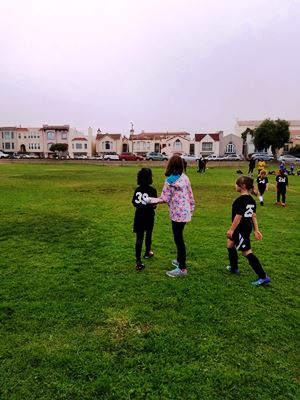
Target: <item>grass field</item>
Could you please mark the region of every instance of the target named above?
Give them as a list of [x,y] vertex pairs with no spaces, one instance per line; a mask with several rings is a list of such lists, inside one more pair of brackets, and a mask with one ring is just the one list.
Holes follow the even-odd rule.
[[[275,177],[271,176],[270,188],[265,197],[265,207],[258,207],[257,216],[264,240],[252,243],[254,251],[272,280],[270,287],[253,287],[250,283],[255,277],[246,260],[240,259],[241,276],[230,276],[227,272],[226,232],[230,225],[231,203],[237,195],[234,188],[237,167],[209,168],[205,174],[197,174],[195,168],[188,169],[197,205],[193,220],[185,229],[189,274],[186,279],[171,279],[164,272],[172,268],[170,262],[176,254],[166,204],[157,209],[153,239],[154,259],[147,261],[145,270],[139,273],[135,270],[132,196],[136,183],[136,174],[140,166],[101,166],[85,164],[0,164],[1,231],[0,288],[0,399],[31,400],[84,399],[178,399],[287,400],[300,398],[299,379],[299,266],[300,175],[291,177],[286,209],[275,207]],[[154,185],[160,193],[164,178],[162,167],[153,167]]]

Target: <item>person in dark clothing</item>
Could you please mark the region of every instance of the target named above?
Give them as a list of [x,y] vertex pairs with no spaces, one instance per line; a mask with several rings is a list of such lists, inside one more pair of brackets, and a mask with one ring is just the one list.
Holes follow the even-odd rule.
[[136,269],[139,271],[143,270],[145,267],[141,260],[141,255],[144,238],[146,232],[145,243],[146,248],[144,258],[147,259],[153,257],[154,253],[151,249],[152,241],[152,233],[154,225],[154,221],[155,213],[154,209],[156,206],[147,203],[147,199],[150,197],[157,197],[157,192],[155,188],[151,186],[153,181],[151,168],[142,168],[137,175],[137,183],[139,186],[135,189],[132,201],[133,206],[136,208],[134,219],[133,230],[136,234],[136,243],[135,247],[136,261]]
[[[282,207],[285,207],[286,205],[286,191],[288,184],[288,177],[285,173],[283,169],[280,169],[279,173],[276,177],[277,189],[277,200],[276,204],[278,205],[282,205]],[[280,198],[282,197],[282,202],[280,202]]]
[[202,157],[200,157],[198,161],[198,171],[196,171],[202,173],[203,171],[204,165],[204,161]]
[[251,267],[258,276],[256,280],[252,284],[256,286],[260,286],[270,283],[270,279],[266,274],[258,258],[252,252],[250,241],[250,235],[253,227],[255,239],[260,240],[262,239],[262,235],[259,230],[256,215],[256,203],[251,194],[254,190],[252,177],[242,176],[236,180],[236,191],[240,193],[240,196],[232,203],[232,223],[226,234],[227,238],[227,246],[230,265],[226,267],[228,271],[234,274],[239,274],[238,263],[238,255],[237,250],[241,251],[242,255],[246,257]]
[[256,160],[254,158],[250,158],[249,165],[248,174],[253,174],[254,172]]

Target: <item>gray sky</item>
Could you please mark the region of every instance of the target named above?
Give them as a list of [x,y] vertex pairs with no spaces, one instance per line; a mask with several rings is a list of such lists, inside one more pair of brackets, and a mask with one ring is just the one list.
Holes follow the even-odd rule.
[[300,0],[0,0],[0,126],[10,125],[37,126],[44,124],[68,124],[86,132],[88,127],[110,132],[128,133],[132,120],[136,131],[182,131],[194,132],[224,130],[226,134],[233,132],[235,119],[258,119],[271,118],[300,119]]

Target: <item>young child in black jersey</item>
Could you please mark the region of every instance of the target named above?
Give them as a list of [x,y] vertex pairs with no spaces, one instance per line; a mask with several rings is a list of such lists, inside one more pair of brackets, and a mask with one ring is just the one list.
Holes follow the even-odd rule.
[[[282,169],[280,169],[279,173],[276,177],[277,189],[277,200],[276,204],[278,205],[282,205],[282,207],[285,207],[286,203],[286,191],[288,184],[288,177],[284,170]],[[280,202],[280,197],[282,197],[282,202]]]
[[253,227],[255,239],[262,240],[262,235],[259,230],[256,215],[256,203],[251,194],[253,191],[253,178],[245,176],[240,176],[236,182],[236,191],[240,193],[240,196],[233,202],[232,209],[232,223],[227,233],[227,246],[230,264],[227,268],[228,271],[232,273],[239,274],[238,263],[238,257],[237,250],[241,251],[243,256],[247,258],[250,265],[258,276],[258,277],[252,284],[256,286],[259,286],[270,283],[270,279],[266,274],[258,258],[253,253],[251,249],[250,236]]
[[135,247],[136,259],[136,269],[139,271],[144,269],[145,267],[141,260],[141,255],[144,238],[144,233],[146,232],[145,242],[146,250],[144,256],[145,259],[153,257],[153,251],[151,250],[152,238],[152,233],[154,225],[154,219],[155,213],[154,208],[157,208],[151,204],[147,204],[148,197],[157,197],[157,190],[151,186],[153,181],[151,168],[142,168],[137,175],[137,183],[139,186],[135,189],[132,201],[133,206],[136,208],[134,220],[133,230],[136,234],[136,243]]
[[259,195],[259,198],[261,206],[265,205],[264,204],[264,200],[263,196],[265,191],[268,190],[268,178],[266,175],[266,171],[264,170],[262,170],[258,176],[257,179],[257,183]]

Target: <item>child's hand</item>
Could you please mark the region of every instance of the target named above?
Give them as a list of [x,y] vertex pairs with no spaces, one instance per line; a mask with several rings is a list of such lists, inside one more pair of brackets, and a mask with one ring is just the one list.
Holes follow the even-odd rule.
[[233,230],[229,229],[226,234],[227,238],[232,240]]
[[258,231],[254,231],[254,236],[256,240],[262,240],[262,236],[261,232],[257,230]]

